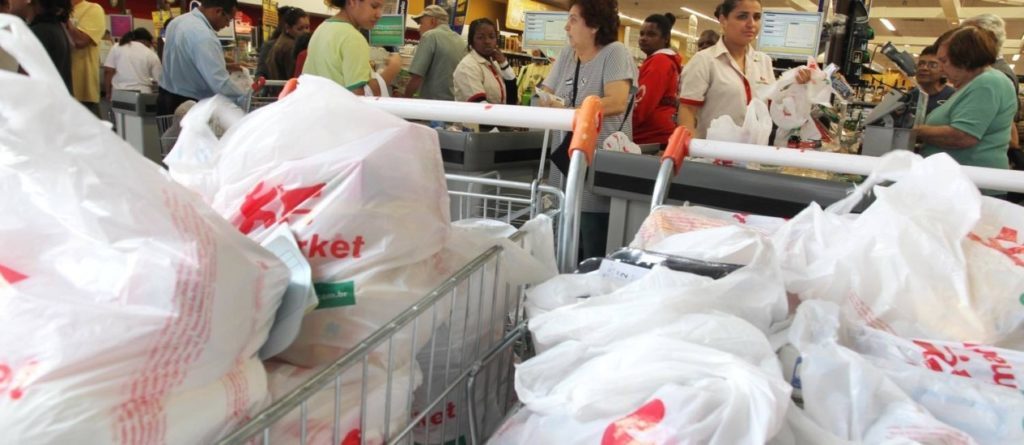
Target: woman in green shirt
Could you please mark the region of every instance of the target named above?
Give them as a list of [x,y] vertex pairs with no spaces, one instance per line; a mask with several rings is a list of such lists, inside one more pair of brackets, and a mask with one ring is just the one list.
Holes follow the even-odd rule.
[[371,30],[382,15],[383,0],[329,0],[330,5],[340,9],[338,13],[318,26],[309,43],[303,73],[329,78],[357,95],[366,95],[381,96],[382,86],[386,89],[393,81],[401,69],[401,57],[394,53],[389,60],[387,66],[380,74],[382,82],[370,82],[374,75],[370,66],[369,45],[358,29]]
[[1013,86],[1006,76],[990,67],[997,59],[996,40],[990,32],[970,25],[945,32],[937,41],[939,62],[944,73],[958,89],[945,103],[927,115],[926,124],[916,127],[918,137],[924,144],[920,154],[927,156],[941,152],[947,153],[962,165],[1008,169],[1007,149],[1010,141],[1011,128],[1017,105]]

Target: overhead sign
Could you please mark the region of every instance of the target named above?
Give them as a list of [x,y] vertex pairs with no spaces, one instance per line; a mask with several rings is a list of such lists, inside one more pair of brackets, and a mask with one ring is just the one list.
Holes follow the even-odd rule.
[[370,31],[369,41],[370,45],[379,47],[388,46],[396,47],[404,45],[405,19],[405,15],[392,14],[394,15],[382,15],[376,24]]

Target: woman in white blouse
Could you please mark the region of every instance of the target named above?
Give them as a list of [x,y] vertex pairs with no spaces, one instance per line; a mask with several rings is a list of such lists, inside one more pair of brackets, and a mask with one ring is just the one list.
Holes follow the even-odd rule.
[[[723,30],[721,38],[715,45],[698,52],[684,68],[681,77],[679,117],[679,123],[694,132],[695,137],[704,138],[711,121],[719,116],[728,115],[739,125],[743,123],[747,106],[761,88],[776,81],[770,57],[752,48],[751,44],[758,35],[761,27],[762,6],[758,0],[726,0],[715,10]],[[799,83],[807,83],[810,79],[810,72],[802,69],[796,78]]]
[[470,51],[461,61],[454,72],[454,96],[457,101],[476,102],[485,102],[493,104],[508,104],[510,90],[506,90],[506,81],[512,81],[516,78],[507,59],[497,46],[497,27],[491,19],[481,18],[470,23],[468,39]]

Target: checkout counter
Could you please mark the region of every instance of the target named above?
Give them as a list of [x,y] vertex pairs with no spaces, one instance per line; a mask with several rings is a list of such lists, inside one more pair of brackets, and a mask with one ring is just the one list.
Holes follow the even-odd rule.
[[156,110],[157,94],[141,93],[137,91],[119,90],[113,90],[111,104],[116,130],[119,136],[126,141],[145,157],[157,163],[162,162],[163,155],[160,144],[160,136],[156,120]]
[[[544,131],[465,132],[437,129],[445,173],[530,183],[536,176],[544,141]],[[450,209],[453,219],[480,217],[503,219],[512,212],[512,219],[519,219],[518,208],[501,208],[496,202],[488,200],[482,196],[499,194],[509,196],[511,192],[498,190],[494,187],[466,181],[448,180],[447,185],[450,191],[481,195],[452,200]]]
[[[851,183],[818,179],[689,161],[684,163],[679,173],[673,179],[668,192],[666,204],[678,204],[687,203],[733,211],[780,217],[792,217],[814,202],[824,207],[844,198],[852,187]],[[611,198],[611,204],[607,248],[609,252],[629,244],[649,213],[653,189],[660,165],[660,159],[656,157],[598,150],[595,156],[591,181],[593,193]]]

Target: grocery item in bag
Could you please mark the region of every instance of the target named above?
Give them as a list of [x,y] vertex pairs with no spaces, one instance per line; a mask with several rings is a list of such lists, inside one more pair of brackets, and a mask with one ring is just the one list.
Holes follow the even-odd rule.
[[0,380],[0,430],[8,443],[210,443],[248,418],[267,402],[265,373],[255,356],[266,338],[288,279],[288,270],[276,257],[239,233],[194,194],[168,179],[158,166],[145,159],[69,95],[41,44],[19,18],[0,14],[0,48],[15,57],[28,75],[0,71],[0,186],[4,211],[0,211]]
[[[923,160],[907,152],[892,152],[882,158],[883,164],[854,194],[824,211],[814,204],[781,227],[772,240],[780,252],[787,290],[796,293],[802,300],[821,299],[838,303],[847,316],[880,330],[903,337],[979,344],[1021,350],[1024,346],[1024,262],[1021,256],[1024,227],[1024,208],[982,195],[955,161],[942,153]],[[877,199],[856,218],[847,215],[867,190],[873,190]],[[897,182],[890,187],[872,187],[887,178]]]
[[666,238],[675,234],[731,225],[740,225],[770,236],[785,221],[780,218],[725,211],[698,206],[660,206],[652,210],[645,219],[630,245],[633,249],[647,249],[657,244]]

